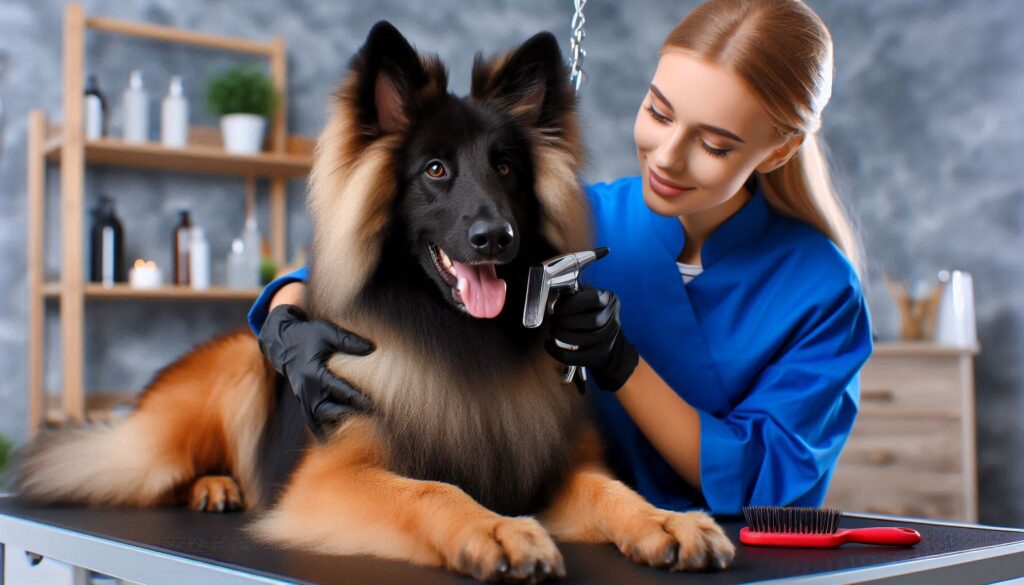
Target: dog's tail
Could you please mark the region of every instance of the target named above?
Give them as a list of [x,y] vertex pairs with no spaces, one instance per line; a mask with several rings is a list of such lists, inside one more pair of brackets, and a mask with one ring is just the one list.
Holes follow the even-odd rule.
[[224,335],[201,346],[159,372],[140,397],[136,410],[123,420],[112,425],[95,425],[44,432],[16,456],[14,485],[21,496],[40,503],[66,503],[96,505],[145,506],[174,503],[195,478],[211,473],[229,473],[238,480],[249,504],[259,501],[259,483],[255,461],[261,430],[266,422],[272,398],[273,372],[260,353],[255,339],[247,331]]

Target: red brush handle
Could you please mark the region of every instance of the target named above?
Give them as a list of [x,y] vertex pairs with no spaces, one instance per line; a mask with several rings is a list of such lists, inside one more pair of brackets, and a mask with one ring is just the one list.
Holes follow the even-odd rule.
[[855,529],[841,529],[834,533],[819,534],[811,533],[787,533],[755,532],[744,526],[740,532],[740,541],[745,544],[757,546],[822,548],[834,548],[846,543],[857,543],[883,545],[910,546],[921,542],[921,535],[915,530],[903,527],[886,527]]
[[877,527],[875,528],[867,528],[844,530],[839,530],[838,534],[842,536],[844,542],[879,545],[886,545],[909,546],[921,542],[921,535],[915,530],[904,527]]

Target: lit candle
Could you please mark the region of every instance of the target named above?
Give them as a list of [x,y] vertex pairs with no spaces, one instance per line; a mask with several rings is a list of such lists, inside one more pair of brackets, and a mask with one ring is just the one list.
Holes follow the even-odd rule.
[[152,289],[159,288],[162,283],[162,277],[159,269],[154,261],[145,261],[141,259],[137,259],[129,272],[129,283],[130,287],[140,289]]

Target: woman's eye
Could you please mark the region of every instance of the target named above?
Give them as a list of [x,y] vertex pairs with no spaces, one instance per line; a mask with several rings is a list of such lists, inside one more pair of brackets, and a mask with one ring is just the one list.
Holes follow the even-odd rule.
[[658,122],[663,124],[669,122],[669,118],[655,109],[653,105],[650,104],[646,106],[646,109],[651,116]]
[[433,160],[428,163],[424,172],[431,178],[438,179],[445,177],[447,175],[447,171],[444,165],[439,160]]
[[714,157],[719,158],[725,157],[732,149],[724,149],[716,148],[711,146],[705,142],[701,141],[701,144],[707,153]]
[[511,168],[510,164],[506,161],[500,161],[495,167],[500,176],[508,176],[511,172]]

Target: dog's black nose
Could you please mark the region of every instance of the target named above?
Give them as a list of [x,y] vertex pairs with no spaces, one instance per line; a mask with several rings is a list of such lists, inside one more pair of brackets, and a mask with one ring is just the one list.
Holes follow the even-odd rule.
[[499,220],[478,220],[471,225],[469,231],[469,240],[474,250],[482,255],[491,257],[496,256],[505,250],[513,241],[513,230],[510,222]]

